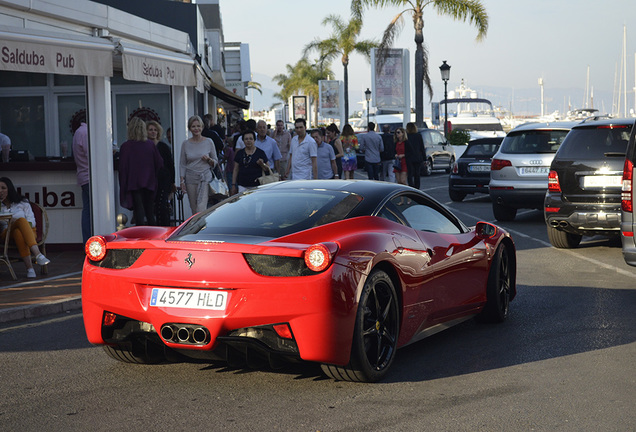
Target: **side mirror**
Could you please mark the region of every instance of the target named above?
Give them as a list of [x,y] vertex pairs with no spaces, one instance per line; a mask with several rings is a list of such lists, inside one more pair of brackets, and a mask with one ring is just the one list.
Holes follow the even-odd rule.
[[476,225],[476,233],[477,237],[484,239],[494,237],[497,233],[497,227],[494,225],[487,222],[480,221]]

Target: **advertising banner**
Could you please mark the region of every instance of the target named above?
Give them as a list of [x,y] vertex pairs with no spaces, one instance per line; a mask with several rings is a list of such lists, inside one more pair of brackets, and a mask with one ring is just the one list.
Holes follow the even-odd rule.
[[324,118],[340,118],[342,109],[340,101],[342,93],[342,81],[330,80],[319,80],[319,109],[320,115]]
[[308,119],[307,106],[308,101],[307,100],[307,96],[292,96],[292,100],[293,120],[300,118],[307,120]]
[[380,71],[378,64],[379,59],[377,55],[378,51],[376,48],[374,57],[375,61],[374,67],[375,105],[378,109],[401,108],[405,106],[405,94],[404,89],[405,85],[404,66],[404,50],[400,49],[389,49],[385,58],[383,66]]

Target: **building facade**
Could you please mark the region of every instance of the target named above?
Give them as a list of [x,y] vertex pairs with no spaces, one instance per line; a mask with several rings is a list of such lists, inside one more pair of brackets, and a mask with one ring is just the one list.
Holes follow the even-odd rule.
[[[208,53],[212,52],[206,37],[205,22],[197,4],[180,4],[195,22],[195,33],[202,36],[193,42],[191,34],[171,25],[162,24],[107,4],[92,1],[56,0],[0,0],[0,131],[10,137],[12,144],[11,160],[7,163],[0,162],[0,175],[10,177],[22,193],[46,208],[51,226],[47,243],[81,244],[80,216],[82,204],[80,187],[76,184],[75,165],[72,156],[72,135],[82,121],[88,122],[93,232],[102,235],[116,230],[117,214],[128,212],[119,206],[116,151],[119,145],[126,140],[126,124],[133,116],[158,120],[165,130],[171,128],[173,153],[177,167],[181,144],[188,137],[187,120],[193,114],[222,113],[220,124],[233,116],[240,117],[249,103],[225,87],[222,72],[214,72]],[[156,9],[162,1],[150,1],[146,2],[146,10]],[[211,0],[219,16],[218,1]],[[215,13],[213,7],[207,9],[207,13]],[[184,217],[189,216],[186,204]]]

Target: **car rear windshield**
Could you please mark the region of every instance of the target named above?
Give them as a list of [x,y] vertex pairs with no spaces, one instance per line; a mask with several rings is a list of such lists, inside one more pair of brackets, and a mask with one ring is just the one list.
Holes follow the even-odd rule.
[[340,191],[308,190],[283,190],[271,191],[252,191],[223,202],[197,215],[173,236],[169,240],[186,240],[190,241],[203,240],[210,235],[242,235],[259,236],[275,238],[344,219],[362,200],[362,196]]
[[501,148],[501,153],[518,154],[529,154],[552,153],[556,153],[569,131],[567,130],[529,130],[525,131],[510,132],[503,141]]
[[500,143],[476,143],[474,144],[469,144],[462,156],[473,157],[485,157],[489,158],[493,156],[496,152]]
[[557,157],[560,159],[575,160],[596,160],[608,157],[624,158],[632,126],[624,125],[619,126],[605,127],[585,127],[572,129],[559,152]]

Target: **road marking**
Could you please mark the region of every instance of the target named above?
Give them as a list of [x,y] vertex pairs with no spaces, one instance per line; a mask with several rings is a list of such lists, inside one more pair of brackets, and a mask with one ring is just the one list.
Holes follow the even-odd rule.
[[46,325],[55,323],[62,322],[82,316],[82,313],[78,311],[69,315],[50,319],[33,323],[22,324],[5,328],[0,328],[0,333],[16,330],[31,328],[43,325]]
[[[514,236],[522,237],[538,243],[545,247],[552,248],[559,252],[568,254],[576,258],[580,259],[625,276],[636,279],[636,273],[608,264],[600,262],[588,257],[577,254],[574,250],[555,248],[548,242],[536,238],[515,230],[508,228],[503,228]],[[453,209],[453,212],[461,214],[466,217],[479,221],[483,219],[478,218],[473,215],[459,210]],[[497,224],[497,220],[491,220],[490,223]]]

